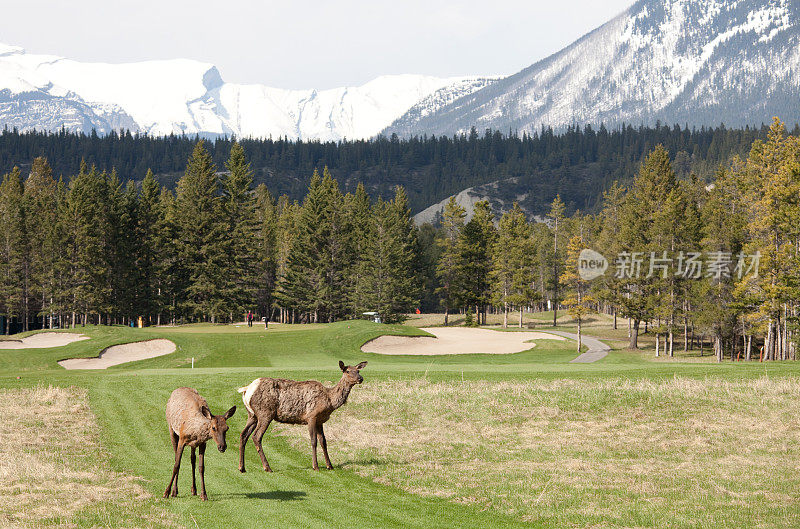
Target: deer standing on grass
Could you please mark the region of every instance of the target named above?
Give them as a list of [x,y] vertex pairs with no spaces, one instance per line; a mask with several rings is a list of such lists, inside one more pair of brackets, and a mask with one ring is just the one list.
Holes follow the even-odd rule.
[[247,386],[237,389],[243,396],[243,401],[248,413],[248,419],[240,437],[240,456],[239,471],[245,472],[244,456],[246,443],[252,433],[253,442],[262,462],[263,470],[271,471],[260,442],[273,419],[280,423],[308,425],[312,456],[312,469],[318,471],[317,450],[317,441],[321,445],[327,469],[333,469],[328,453],[323,426],[333,411],[345,404],[353,386],[363,382],[363,377],[358,372],[366,366],[366,360],[355,366],[346,366],[341,360],[338,365],[343,372],[342,378],[334,387],[328,388],[316,381],[306,381],[300,382],[286,379],[258,378]]
[[206,501],[207,497],[204,479],[204,458],[206,443],[209,439],[213,438],[217,445],[220,452],[225,452],[226,448],[225,436],[228,429],[227,419],[234,415],[237,406],[232,407],[223,415],[212,415],[205,399],[194,388],[182,387],[173,391],[166,405],[166,417],[175,454],[175,461],[171,479],[164,494],[165,499],[171,494],[175,498],[178,494],[178,477],[182,453],[186,445],[191,447],[192,482],[191,495],[197,495],[195,476],[196,455],[195,451],[199,448],[199,468],[201,484],[201,500]]

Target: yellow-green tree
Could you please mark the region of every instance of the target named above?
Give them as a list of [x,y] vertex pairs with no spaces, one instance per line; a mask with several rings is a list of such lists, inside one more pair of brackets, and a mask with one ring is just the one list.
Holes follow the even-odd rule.
[[797,137],[788,136],[784,125],[775,117],[766,142],[755,141],[743,171],[743,184],[746,190],[746,202],[749,206],[748,234],[750,241],[746,248],[749,255],[760,255],[759,271],[757,276],[753,273],[743,277],[739,291],[757,299],[757,312],[764,320],[766,332],[764,358],[773,360],[796,358],[794,336],[796,336],[798,287],[800,263],[800,141]]
[[565,269],[559,279],[565,294],[562,304],[567,308],[568,313],[577,323],[577,329],[578,341],[577,346],[579,353],[582,346],[582,325],[587,315],[595,312],[595,300],[589,289],[589,282],[581,277],[579,273],[579,259],[581,251],[585,248],[582,235],[575,235],[569,241],[567,247]]

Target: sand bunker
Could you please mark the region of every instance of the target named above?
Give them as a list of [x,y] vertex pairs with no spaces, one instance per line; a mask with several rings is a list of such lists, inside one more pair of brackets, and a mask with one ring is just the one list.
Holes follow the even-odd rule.
[[436,337],[416,337],[382,336],[364,344],[361,351],[389,355],[433,355],[456,354],[510,354],[529,350],[536,345],[529,340],[565,340],[563,337],[541,332],[500,332],[486,329],[454,327],[421,328]]
[[102,351],[98,357],[81,359],[67,359],[57,363],[67,369],[104,369],[114,365],[156,357],[172,353],[176,350],[176,346],[172,341],[165,339],[150,340],[119,345],[109,347]]
[[17,340],[0,340],[0,349],[17,349],[40,348],[47,348],[63,346],[78,341],[89,339],[89,337],[83,335],[71,333],[45,332],[36,334]]

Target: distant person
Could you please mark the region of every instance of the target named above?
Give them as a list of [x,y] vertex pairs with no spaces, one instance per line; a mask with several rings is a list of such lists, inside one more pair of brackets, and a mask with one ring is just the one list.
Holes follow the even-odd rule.
[[252,311],[248,311],[247,315],[247,319],[248,327],[252,327],[253,320],[253,316]]
[[268,318],[265,316],[266,317],[262,317],[262,319],[264,322],[265,326],[265,330],[268,329]]

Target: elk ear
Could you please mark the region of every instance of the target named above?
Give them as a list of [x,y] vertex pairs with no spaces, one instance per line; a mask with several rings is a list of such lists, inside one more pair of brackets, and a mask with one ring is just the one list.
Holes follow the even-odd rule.
[[367,361],[364,361],[360,363],[356,366],[357,371],[362,369],[367,365]]
[[339,366],[342,371],[346,371],[346,367],[348,367],[340,360],[339,362]]
[[209,409],[204,405],[205,406],[201,406],[200,413],[201,411],[202,415],[208,419],[212,419],[212,415]]
[[224,415],[224,417],[226,420],[233,416],[236,411],[236,406],[234,406],[228,410]]

